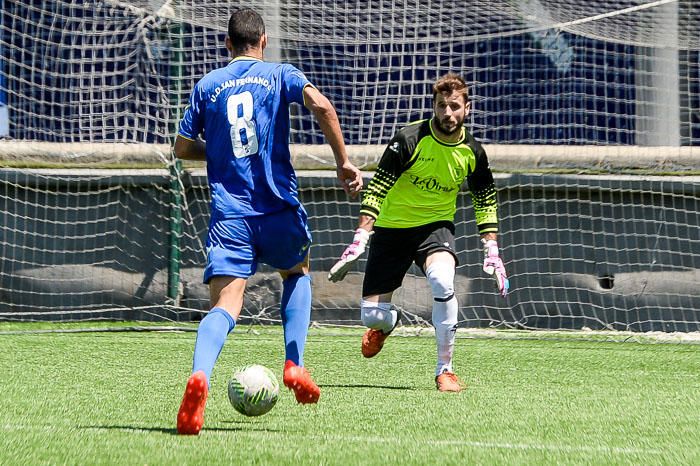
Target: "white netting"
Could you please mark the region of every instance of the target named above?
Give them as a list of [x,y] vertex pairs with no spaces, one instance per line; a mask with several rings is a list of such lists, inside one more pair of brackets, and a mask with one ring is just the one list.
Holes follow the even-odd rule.
[[[257,1],[247,4],[263,14],[270,39],[266,59],[288,61],[298,66],[337,105],[348,145],[383,144],[401,124],[430,115],[432,81],[447,71],[461,72],[470,83],[474,102],[471,124],[476,136],[491,144],[545,144],[666,146],[695,145],[700,138],[697,105],[700,88],[700,5],[690,1],[507,1],[431,2],[420,1],[337,2],[313,0],[302,2]],[[8,112],[8,139],[24,142],[169,144],[193,83],[205,73],[226,63],[225,37],[227,20],[234,4],[227,1],[25,1],[6,0],[0,15],[0,101]],[[292,140],[293,144],[322,144],[321,132],[305,111],[293,115]],[[63,162],[109,162],[119,149],[106,146],[101,159],[76,152]],[[151,154],[144,160],[160,163],[169,156],[166,149],[160,156]],[[3,158],[12,158],[11,151],[3,149]]]
[[[402,1],[344,2],[312,0],[308,1],[255,1],[245,4],[261,12],[271,41],[265,58],[297,65],[336,105],[352,159],[366,168],[376,162],[386,141],[404,123],[431,115],[431,85],[440,74],[456,70],[468,80],[474,106],[468,126],[485,145],[494,168],[502,173],[556,169],[590,173],[578,176],[500,175],[499,182],[504,250],[515,289],[509,302],[499,302],[478,267],[479,257],[471,211],[462,195],[457,221],[461,264],[457,284],[464,326],[503,325],[530,328],[625,328],[687,331],[698,327],[699,190],[697,177],[593,176],[628,169],[682,173],[700,171],[700,118],[700,5],[691,1]],[[205,73],[228,62],[224,39],[232,3],[225,1],[4,1],[0,16],[0,162],[0,188],[0,299],[3,319],[191,318],[207,307],[208,292],[200,283],[204,257],[202,244],[209,218],[204,174],[174,171],[170,145],[192,85]],[[314,316],[320,320],[357,323],[360,274],[352,274],[341,289],[326,282],[325,274],[349,238],[358,209],[335,188],[333,175],[305,174],[300,183],[316,240],[312,251],[315,286]],[[332,158],[308,112],[295,108],[292,117],[292,151],[296,167],[328,167]],[[244,315],[260,322],[276,318],[280,279],[264,268],[251,284]],[[414,269],[396,298],[412,322],[425,323],[430,308],[427,288]],[[158,171],[28,170],[27,165],[86,167],[138,164],[162,167]]]
[[[481,251],[468,197],[460,194],[456,219],[459,266],[455,285],[462,327],[501,326],[519,328],[696,331],[700,328],[700,294],[696,286],[700,277],[700,179],[696,177],[664,177],[521,174],[496,176],[501,204],[501,246],[513,289],[507,301],[496,295],[492,281],[481,272]],[[0,319],[21,320],[47,319],[78,320],[111,318],[189,320],[208,308],[208,291],[201,281],[205,258],[203,244],[208,222],[208,192],[204,171],[185,172],[179,181],[164,170],[76,171],[0,169],[0,249],[4,255],[0,275]],[[364,258],[342,283],[330,284],[326,274],[352,236],[357,208],[335,184],[334,175],[303,171],[299,179],[301,198],[308,211],[314,242],[311,251],[314,286],[313,319],[322,322],[357,324]],[[249,283],[243,319],[256,322],[278,321],[281,280],[275,272],[263,265]],[[393,301],[404,310],[405,322],[424,324],[430,321],[431,303],[430,290],[417,268],[413,267]]]

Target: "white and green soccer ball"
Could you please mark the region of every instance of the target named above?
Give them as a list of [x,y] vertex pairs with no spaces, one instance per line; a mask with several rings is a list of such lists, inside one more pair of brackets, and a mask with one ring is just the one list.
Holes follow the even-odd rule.
[[238,412],[247,416],[259,416],[268,412],[273,408],[277,401],[279,396],[279,384],[273,372],[265,366],[259,365],[248,365],[235,371],[228,384],[228,393],[229,399],[232,405]]

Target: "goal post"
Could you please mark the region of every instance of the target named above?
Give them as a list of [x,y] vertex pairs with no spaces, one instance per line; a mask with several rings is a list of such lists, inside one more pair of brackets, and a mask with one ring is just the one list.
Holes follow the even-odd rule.
[[[700,125],[696,117],[700,91],[700,9],[691,1],[508,0],[361,2],[255,0],[247,3],[265,18],[270,46],[266,58],[293,63],[332,101],[338,111],[350,158],[369,178],[393,133],[408,122],[431,117],[433,81],[450,70],[462,74],[469,84],[472,109],[466,126],[486,148],[499,190],[502,249],[514,289],[507,301],[498,298],[478,266],[481,259],[468,192],[459,194],[456,224],[460,262],[456,282],[462,327],[695,331],[700,327],[698,284],[700,265]],[[177,124],[195,81],[230,58],[223,45],[232,2],[220,0],[98,0],[84,3],[64,0],[4,0],[0,20],[0,320],[195,319],[208,309],[208,294],[201,282],[209,197],[204,169],[199,164],[176,167],[171,149]],[[327,282],[326,273],[348,241],[358,213],[358,202],[347,199],[336,183],[332,155],[317,124],[303,108],[293,107],[290,119],[292,157],[313,235],[314,320],[356,325],[363,261],[341,286]],[[255,322],[278,322],[279,277],[265,266],[251,281],[242,318]],[[396,298],[410,324],[429,325],[429,291],[418,270],[412,269]]]

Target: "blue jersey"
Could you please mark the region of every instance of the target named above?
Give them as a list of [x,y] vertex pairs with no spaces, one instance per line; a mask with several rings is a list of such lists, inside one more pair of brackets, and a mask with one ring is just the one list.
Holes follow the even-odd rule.
[[246,57],[238,57],[226,66],[208,73],[195,85],[180,125],[179,135],[194,140],[201,134],[206,143],[207,174],[211,192],[212,218],[227,219],[267,214],[291,206],[298,206],[297,181],[291,162],[289,147],[289,106],[292,102],[303,104],[303,88],[311,84],[300,70],[289,64],[269,63]]

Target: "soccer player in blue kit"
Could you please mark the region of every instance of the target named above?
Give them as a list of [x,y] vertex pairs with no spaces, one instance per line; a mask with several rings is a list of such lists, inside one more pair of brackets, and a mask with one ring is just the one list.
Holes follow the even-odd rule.
[[211,309],[199,324],[194,352],[192,373],[188,380],[177,417],[177,433],[197,435],[202,428],[211,372],[229,334],[234,328],[242,307],[247,279],[256,272],[257,264],[263,262],[277,269],[284,281],[280,307],[285,344],[284,384],[294,392],[298,403],[317,403],[321,391],[304,367],[303,356],[310,318],[311,300],[311,283],[308,254],[311,238],[307,225],[307,215],[299,200],[296,177],[289,152],[289,104],[302,104],[312,112],[334,153],[338,178],[346,193],[354,197],[362,188],[361,173],[348,159],[337,115],[331,103],[293,65],[263,62],[263,51],[268,41],[261,15],[250,9],[239,9],[230,16],[226,46],[234,58],[228,65],[208,73],[195,85],[181,123],[174,150],[179,159],[206,160],[211,199],[211,217],[207,241],[207,262],[203,280],[210,285]]

